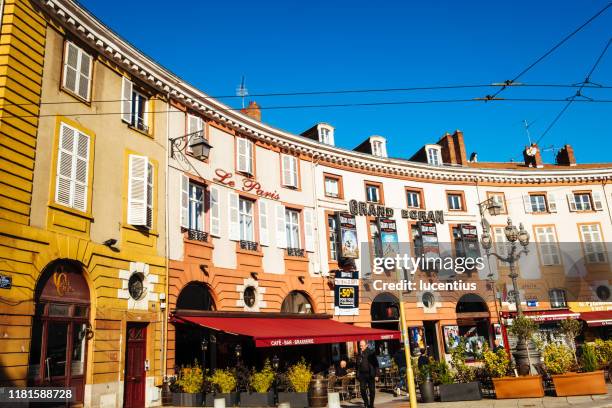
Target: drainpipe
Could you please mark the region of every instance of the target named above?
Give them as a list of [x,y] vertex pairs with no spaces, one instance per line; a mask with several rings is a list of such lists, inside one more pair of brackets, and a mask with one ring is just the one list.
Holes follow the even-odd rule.
[[[319,224],[319,210],[317,194],[317,178],[315,174],[315,170],[318,165],[318,159],[315,163],[315,158],[319,156],[319,152],[314,152],[311,158],[311,174],[312,194],[314,206],[314,219],[313,219],[315,238],[315,246],[318,254],[319,270],[320,275],[321,273],[322,257],[322,252],[320,247]],[[325,281],[322,275],[321,275],[324,299],[324,312],[327,313],[326,289],[325,285]]]
[[160,354],[162,371],[162,377],[164,382],[166,380],[167,364],[167,338],[166,334],[167,328],[167,316],[169,296],[169,214],[169,210],[168,206],[169,202],[169,193],[168,189],[169,183],[169,171],[170,167],[169,162],[169,154],[170,148],[169,144],[170,134],[170,115],[171,111],[170,98],[170,94],[168,91],[167,96],[167,102],[168,106],[166,115],[166,119],[165,164],[165,212],[164,222],[165,228],[164,251],[165,277],[165,286],[164,290],[166,307],[161,313],[162,321],[161,343],[163,347]]

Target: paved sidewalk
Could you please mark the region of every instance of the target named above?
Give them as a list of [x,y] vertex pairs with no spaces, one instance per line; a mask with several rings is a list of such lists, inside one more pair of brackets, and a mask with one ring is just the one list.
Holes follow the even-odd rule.
[[[485,399],[478,401],[446,402],[422,403],[418,403],[418,407],[443,408],[483,408],[487,407],[502,408],[563,408],[567,407],[576,408],[612,408],[612,384],[608,384],[608,395],[603,395],[564,397],[553,397],[518,399],[507,399],[503,400],[489,399]],[[409,401],[406,396],[396,397],[389,393],[377,392],[376,398],[375,408],[402,408],[409,407]],[[350,403],[343,403],[342,406],[346,408],[364,408],[360,399],[355,399]]]

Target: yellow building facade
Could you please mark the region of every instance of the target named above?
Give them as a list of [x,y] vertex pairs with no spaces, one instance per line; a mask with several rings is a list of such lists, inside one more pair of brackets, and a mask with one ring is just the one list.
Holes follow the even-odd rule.
[[165,161],[165,118],[150,112],[166,107],[163,99],[113,62],[102,58],[86,43],[41,12],[36,3],[25,0],[7,0],[3,4],[0,49],[0,271],[4,284],[0,296],[0,384],[17,386],[49,384],[75,387],[77,401],[87,406],[157,405],[161,402],[157,386],[162,382],[165,321],[163,308],[166,270],[164,233]]

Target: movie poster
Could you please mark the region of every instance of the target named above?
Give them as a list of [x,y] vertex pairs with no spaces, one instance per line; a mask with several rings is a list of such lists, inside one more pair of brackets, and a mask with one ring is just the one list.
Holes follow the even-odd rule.
[[436,224],[432,222],[419,222],[419,228],[421,243],[421,249],[425,264],[424,270],[432,270],[436,269],[436,260],[440,258],[440,252]]
[[[382,254],[384,258],[394,258],[400,254],[399,245],[395,220],[391,219],[384,218],[380,218],[378,221],[380,234],[380,238],[382,247]],[[394,266],[390,271],[397,271]]]
[[359,257],[359,253],[357,236],[356,225],[356,220],[353,215],[345,213],[340,213],[338,216],[338,223],[340,231],[340,246],[341,256],[344,258],[352,258],[354,259]]
[[411,350],[418,350],[425,349],[426,345],[424,332],[424,328],[421,326],[417,327],[409,327],[408,329],[410,346]]
[[459,327],[456,325],[451,325],[449,326],[443,326],[443,331],[445,350],[446,354],[450,354],[454,348],[460,345]]
[[493,328],[494,338],[498,340],[500,346],[505,346],[503,336],[502,330],[502,326],[499,324],[497,323],[492,324]]
[[338,271],[335,276],[334,285],[334,315],[359,315],[359,271]]

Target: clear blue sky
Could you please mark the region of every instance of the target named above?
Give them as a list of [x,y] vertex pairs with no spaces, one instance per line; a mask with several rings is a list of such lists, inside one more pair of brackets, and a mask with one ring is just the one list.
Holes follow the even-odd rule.
[[[258,93],[492,83],[510,79],[606,4],[608,0],[584,1],[425,1],[215,1],[159,1],[81,0],[83,4],[108,26],[167,68],[211,95],[232,95],[244,74],[250,94]],[[263,110],[263,121],[298,134],[317,122],[328,122],[336,127],[336,145],[352,149],[370,134],[387,136],[389,155],[409,158],[423,143],[434,142],[444,133],[459,129],[464,132],[468,152],[477,151],[480,161],[506,161],[513,157],[518,159],[527,140],[521,121],[535,122],[530,129],[533,138],[537,138],[562,108],[563,103],[497,102],[484,104],[443,104],[280,110]],[[612,162],[612,104],[575,103],[541,142],[541,147],[573,144],[578,162]],[[580,83],[612,34],[612,8],[522,78],[524,83]],[[491,89],[463,90],[350,95],[253,98],[263,106],[484,97]],[[510,98],[565,98],[573,95],[572,89],[510,89],[500,95]],[[590,80],[612,86],[612,46]],[[612,90],[587,89],[584,93],[593,98],[612,99]],[[226,103],[240,108],[240,99],[226,99]],[[552,162],[552,153],[544,152],[544,161]]]

